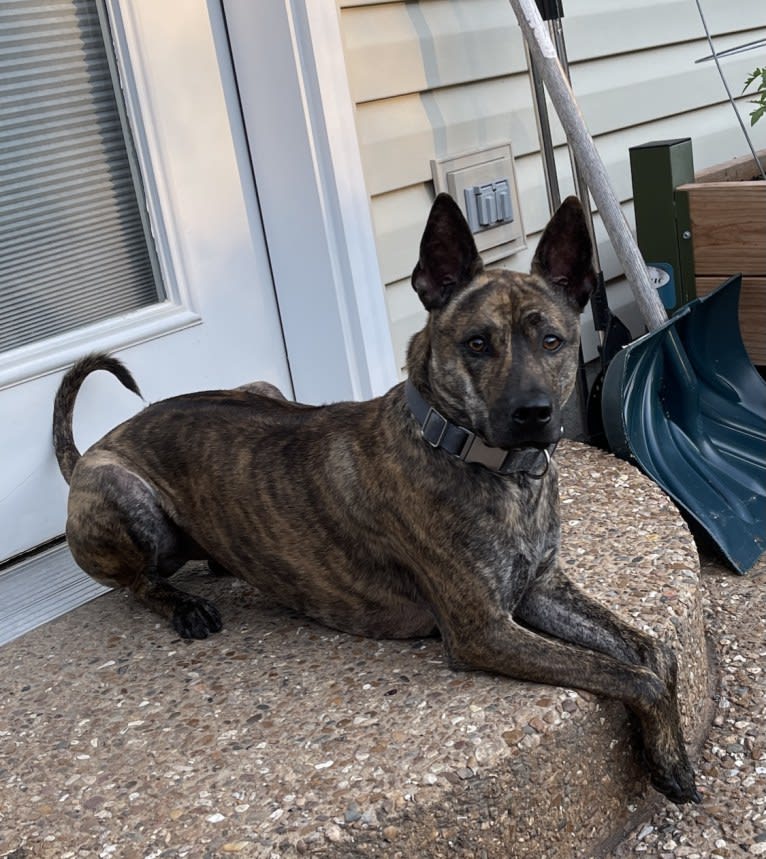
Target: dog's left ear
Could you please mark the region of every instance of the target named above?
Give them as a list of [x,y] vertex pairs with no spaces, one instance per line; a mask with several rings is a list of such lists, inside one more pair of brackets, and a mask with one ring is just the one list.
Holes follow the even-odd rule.
[[548,223],[538,245],[531,267],[532,273],[539,275],[549,282],[561,288],[569,298],[580,310],[584,308],[597,279],[592,262],[592,244],[581,203],[576,197],[570,196],[564,201]]
[[471,231],[459,207],[448,194],[440,193],[434,200],[420,245],[420,256],[411,278],[412,285],[426,309],[430,311],[445,306],[456,290],[468,284],[483,268]]

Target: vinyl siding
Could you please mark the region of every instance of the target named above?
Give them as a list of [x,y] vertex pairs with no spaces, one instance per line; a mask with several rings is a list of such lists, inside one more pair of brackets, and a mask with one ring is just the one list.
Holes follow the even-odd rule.
[[[514,150],[522,213],[530,247],[498,264],[525,270],[548,214],[537,132],[521,34],[507,0],[421,0],[417,2],[372,2],[340,0],[339,8],[350,86],[356,109],[356,123],[395,349],[401,367],[409,337],[420,327],[425,316],[408,282],[433,193],[430,160],[510,141]],[[695,166],[699,169],[742,154],[747,150],[713,63],[693,63],[710,52],[693,0],[566,0],[564,26],[574,91],[629,220],[632,216],[628,147],[652,140],[689,136],[693,139]],[[706,0],[704,8],[718,51],[766,36],[766,4],[761,0]],[[643,326],[606,235],[597,220],[599,249],[613,308],[637,334]],[[737,94],[751,69],[766,62],[763,50],[739,54],[722,61],[731,90]],[[570,167],[562,130],[550,109],[562,195],[571,192]],[[595,355],[595,337],[586,313],[583,335],[587,358]],[[757,148],[766,146],[765,120],[752,131]]]

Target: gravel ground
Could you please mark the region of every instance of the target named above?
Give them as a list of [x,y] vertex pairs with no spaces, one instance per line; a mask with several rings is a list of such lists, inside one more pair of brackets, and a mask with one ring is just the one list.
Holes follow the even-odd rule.
[[718,663],[719,688],[717,698],[718,707],[710,734],[696,763],[698,784],[705,797],[702,805],[677,808],[666,802],[650,811],[613,853],[615,859],[639,855],[649,857],[700,859],[766,856],[766,652],[766,555],[746,577],[736,576],[712,557],[702,554],[703,598],[707,631]]

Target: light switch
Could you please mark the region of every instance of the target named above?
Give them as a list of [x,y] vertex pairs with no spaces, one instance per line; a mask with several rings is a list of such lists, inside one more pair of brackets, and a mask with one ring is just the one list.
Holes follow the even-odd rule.
[[503,179],[498,182],[494,183],[494,191],[498,215],[498,221],[505,222],[509,222],[513,220],[513,209],[508,179]]
[[512,209],[508,180],[503,178],[490,183],[483,184],[479,186],[475,185],[464,189],[464,195],[467,220],[471,229],[475,233],[513,220]]
[[492,186],[483,186],[479,194],[479,202],[481,211],[480,222],[481,226],[491,226],[497,221],[497,213],[493,190]]

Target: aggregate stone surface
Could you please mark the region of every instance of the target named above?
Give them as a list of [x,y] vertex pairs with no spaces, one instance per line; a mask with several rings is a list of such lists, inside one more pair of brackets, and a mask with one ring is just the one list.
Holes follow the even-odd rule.
[[713,646],[719,684],[715,696],[716,708],[710,733],[696,764],[699,785],[704,793],[704,802],[699,806],[676,808],[668,803],[641,816],[633,830],[614,852],[615,859],[626,859],[631,856],[697,859],[766,856],[766,556],[744,577],[734,575],[710,552],[702,555],[702,593],[706,627]]
[[[707,608],[725,667],[716,743],[705,747],[702,809],[677,812],[648,788],[624,707],[584,693],[448,669],[438,639],[380,642],[343,635],[274,607],[245,584],[191,570],[181,573],[181,585],[216,600],[225,619],[225,631],[202,642],[186,642],[123,593],[110,593],[0,649],[0,857],[117,857],[321,856],[332,857],[586,857],[638,814],[641,826],[618,850],[669,855],[672,834],[700,816],[730,844],[737,826],[752,856],[762,843],[764,717],[740,701],[763,704],[761,672],[753,672],[764,649],[739,651],[739,629],[720,633],[721,626],[765,607],[755,584],[719,571],[708,573]],[[598,451],[568,442],[557,455],[562,471],[563,561],[573,578],[629,620],[669,641],[679,653],[682,716],[689,739],[699,741],[705,732],[710,689],[696,548],[685,525],[665,496],[632,467]],[[741,822],[731,823],[733,791],[746,795]]]

